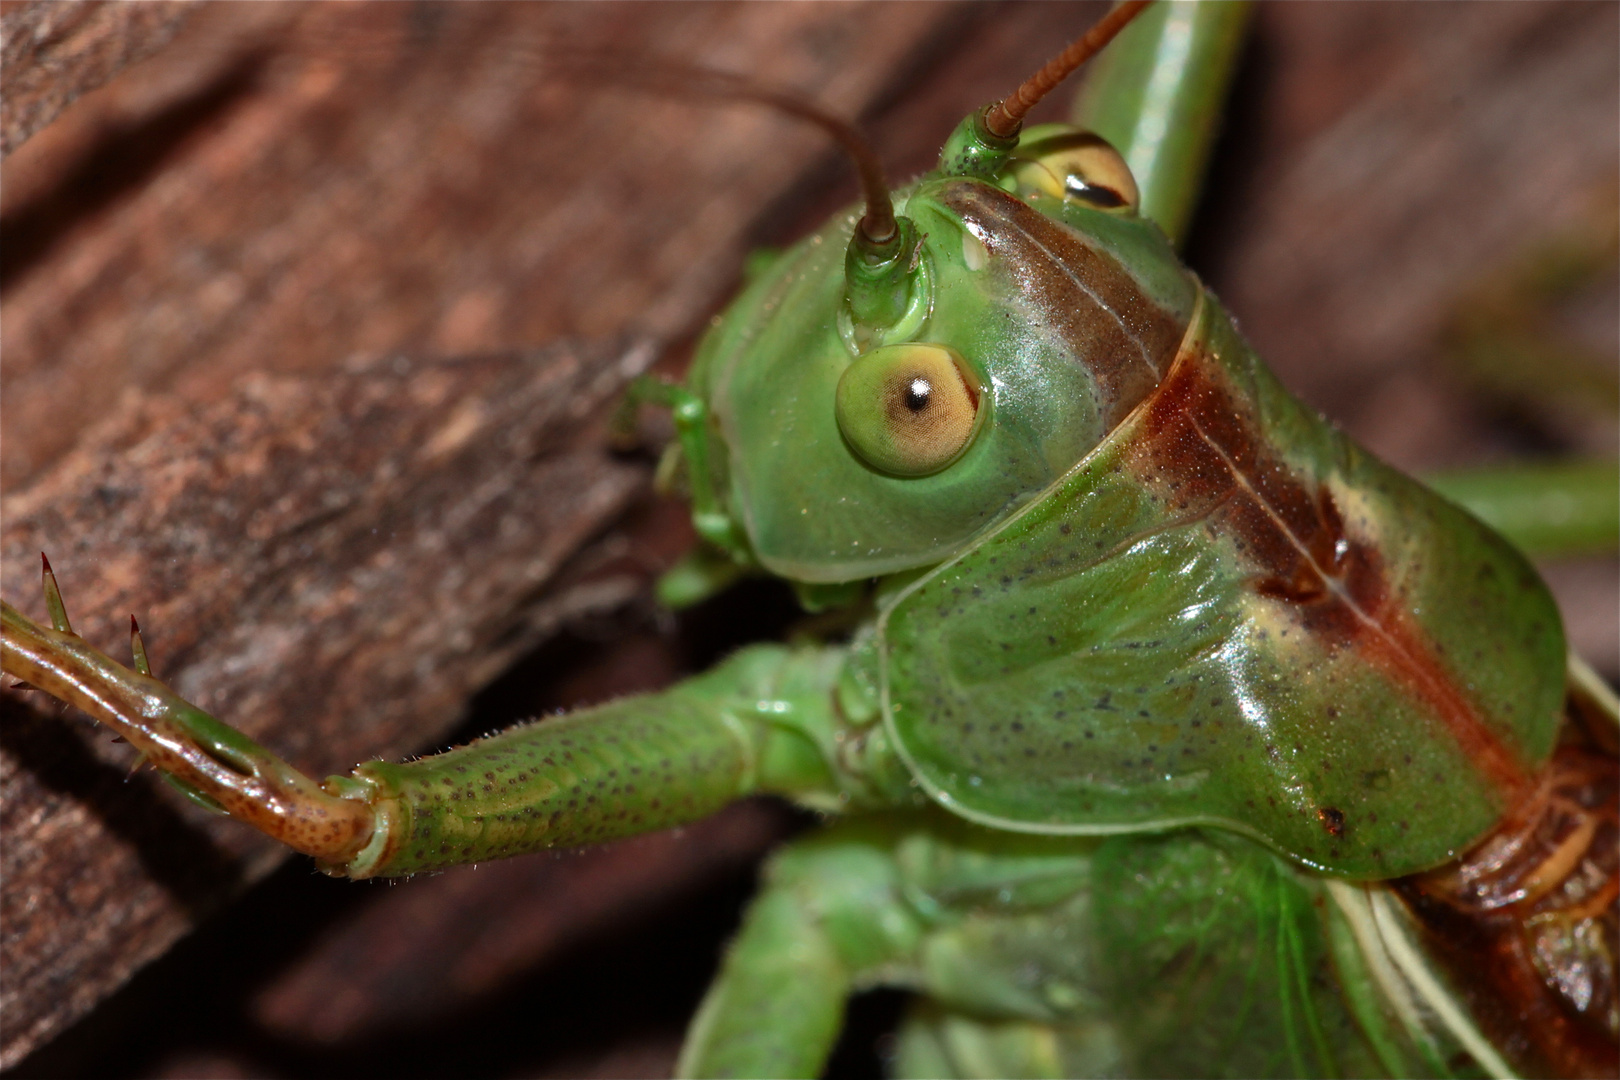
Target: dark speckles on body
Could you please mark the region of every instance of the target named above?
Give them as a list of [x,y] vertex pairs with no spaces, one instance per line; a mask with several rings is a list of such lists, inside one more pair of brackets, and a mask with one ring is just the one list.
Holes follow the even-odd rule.
[[1176,487],[1191,512],[1208,514],[1207,525],[1214,534],[1228,538],[1236,552],[1254,569],[1251,586],[1257,594],[1297,606],[1306,630],[1329,640],[1349,641],[1366,628],[1351,610],[1378,611],[1388,591],[1376,551],[1349,535],[1332,495],[1322,484],[1308,485],[1278,456],[1256,429],[1250,406],[1239,401],[1216,373],[1217,365],[1203,357],[1179,364],[1148,405],[1142,437],[1133,450],[1143,482]]
[[1343,837],[1346,829],[1344,812],[1328,805],[1317,810],[1317,816],[1325,831],[1330,835],[1336,838]]
[[1254,404],[1235,393],[1219,360],[1204,352],[1184,355],[1144,409],[1140,436],[1131,443],[1132,470],[1144,484],[1155,486],[1174,476],[1191,511],[1204,513],[1210,534],[1226,540],[1251,572],[1248,585],[1255,595],[1282,604],[1289,619],[1331,657],[1347,648],[1422,704],[1425,714],[1453,739],[1479,772],[1510,794],[1528,781],[1524,765],[1445,665],[1431,633],[1407,613],[1382,552],[1346,522],[1331,489],[1308,472],[1294,469],[1263,434]]

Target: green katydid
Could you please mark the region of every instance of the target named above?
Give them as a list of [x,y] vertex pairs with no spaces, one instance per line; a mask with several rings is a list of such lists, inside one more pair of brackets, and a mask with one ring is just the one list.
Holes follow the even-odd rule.
[[[1318,814],[1313,827],[1317,830],[1317,844],[1327,844],[1327,840],[1320,839],[1321,836],[1338,838],[1339,832],[1345,832],[1347,836],[1353,836],[1354,832],[1358,831],[1359,825],[1353,810],[1349,811],[1349,832],[1345,831],[1345,821],[1336,821],[1330,816],[1324,816],[1325,811],[1331,810],[1341,814],[1347,812],[1337,806],[1320,805],[1314,807]],[[782,762],[789,764],[789,771],[804,763],[804,758],[795,758],[795,754],[805,749],[800,746],[796,746],[792,745],[792,741],[790,737],[781,747],[782,755]],[[852,442],[862,437],[862,431],[859,424],[863,422],[858,418],[848,422],[849,423],[842,433]],[[941,368],[941,378],[948,382],[950,370],[954,368],[961,372],[962,366],[967,361],[960,361],[954,357],[949,359],[949,364],[948,368]],[[973,445],[969,449],[965,449],[959,445],[954,452],[959,453],[967,453],[972,452],[972,447],[977,447],[982,444],[976,441],[984,437],[970,432],[969,442]],[[966,261],[963,266],[968,262],[974,261],[975,254],[965,240],[962,244],[962,252]],[[1020,185],[1034,185],[1038,181],[1023,180],[1014,175],[1013,182],[1014,190]],[[816,574],[815,570],[804,570],[803,576],[807,576],[807,578],[815,578]],[[873,450],[868,447],[868,451],[874,455],[880,455],[880,453],[886,453],[886,450]],[[896,473],[907,466],[901,466],[901,468],[889,468],[889,473]],[[873,567],[863,567],[863,571],[868,573],[873,572]],[[975,419],[975,423],[988,423],[988,421],[978,421],[977,417],[979,413],[974,413]],[[969,777],[969,787],[978,787],[971,783],[972,777]],[[1268,837],[1279,844],[1281,842],[1275,837]],[[1034,188],[1030,188],[1030,196],[1034,197]],[[1321,855],[1317,855],[1317,860],[1321,861],[1325,858]],[[978,387],[978,392],[983,393],[983,387]],[[1054,527],[1061,529],[1062,522]],[[1304,855],[1304,853],[1296,851],[1296,855]],[[961,207],[956,207],[957,212],[961,212]],[[1187,311],[1187,316],[1191,316],[1191,311]],[[1063,149],[1072,149],[1072,147],[1063,147]],[[882,458],[887,462],[890,458]],[[937,357],[933,363],[938,363]],[[910,363],[910,359],[907,359],[906,363]],[[860,398],[855,398],[858,403]],[[946,463],[947,469],[950,463]],[[993,555],[987,555],[987,557],[993,557]],[[962,458],[966,462],[966,457]],[[913,597],[916,594],[914,590]],[[796,760],[798,764],[794,764]],[[1338,828],[1338,832],[1334,831]]]

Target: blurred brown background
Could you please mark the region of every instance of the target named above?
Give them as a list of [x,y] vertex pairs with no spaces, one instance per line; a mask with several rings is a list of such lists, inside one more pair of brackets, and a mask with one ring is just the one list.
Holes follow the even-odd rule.
[[[791,601],[769,583],[751,584],[677,621],[651,607],[647,584],[688,542],[682,511],[647,494],[648,459],[604,451],[600,423],[628,375],[654,360],[676,370],[755,246],[786,243],[854,194],[845,167],[815,132],[757,109],[706,109],[547,77],[543,53],[560,41],[680,57],[800,88],[864,123],[897,177],[924,169],[958,117],[1006,90],[1097,15],[1099,5],[608,4],[166,5],[0,5],[5,22],[0,225],[0,561],[6,597],[38,613],[36,551],[51,551],[80,633],[119,652],[126,612],[139,613],[159,674],[314,774],[434,748],[524,716],[657,685],[792,621]],[[18,1076],[653,1075],[664,1072],[764,849],[805,822],[782,807],[749,803],[698,827],[593,852],[486,865],[391,887],[330,882],[175,799],[89,724],[7,691],[0,731],[0,1057]],[[1537,321],[1613,387],[1618,311],[1613,253],[1620,75],[1613,4],[1262,4],[1189,257],[1288,384],[1378,452],[1408,470],[1615,450],[1613,403],[1502,391],[1446,347],[1448,329],[1559,249],[1593,250],[1596,267]],[[1613,559],[1549,566],[1575,641],[1612,679],[1620,667]],[[863,1000],[834,1071],[868,1073],[897,997]]]

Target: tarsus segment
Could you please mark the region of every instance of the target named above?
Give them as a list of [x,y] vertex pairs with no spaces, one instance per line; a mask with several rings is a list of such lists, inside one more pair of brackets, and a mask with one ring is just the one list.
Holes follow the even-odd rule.
[[327,862],[346,861],[365,846],[373,832],[373,811],[362,802],[330,792],[238,732],[189,704],[160,682],[114,662],[74,634],[39,626],[14,608],[0,600],[0,658],[5,672],[81,709],[107,724],[159,769],[206,796],[230,814],[295,849]]

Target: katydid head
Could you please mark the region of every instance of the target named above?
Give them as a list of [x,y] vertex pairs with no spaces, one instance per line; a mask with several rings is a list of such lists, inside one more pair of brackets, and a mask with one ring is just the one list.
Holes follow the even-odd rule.
[[756,559],[771,571],[804,583],[846,582],[936,564],[1047,487],[1090,452],[1155,387],[1177,355],[1199,292],[1157,227],[1138,214],[1135,183],[1121,158],[1099,137],[1058,124],[1003,136],[984,130],[989,108],[968,118],[944,148],[940,168],[894,193],[891,235],[875,235],[871,194],[864,214],[844,214],[792,249],[747,288],[704,341],[690,381],[709,406],[713,483]]

